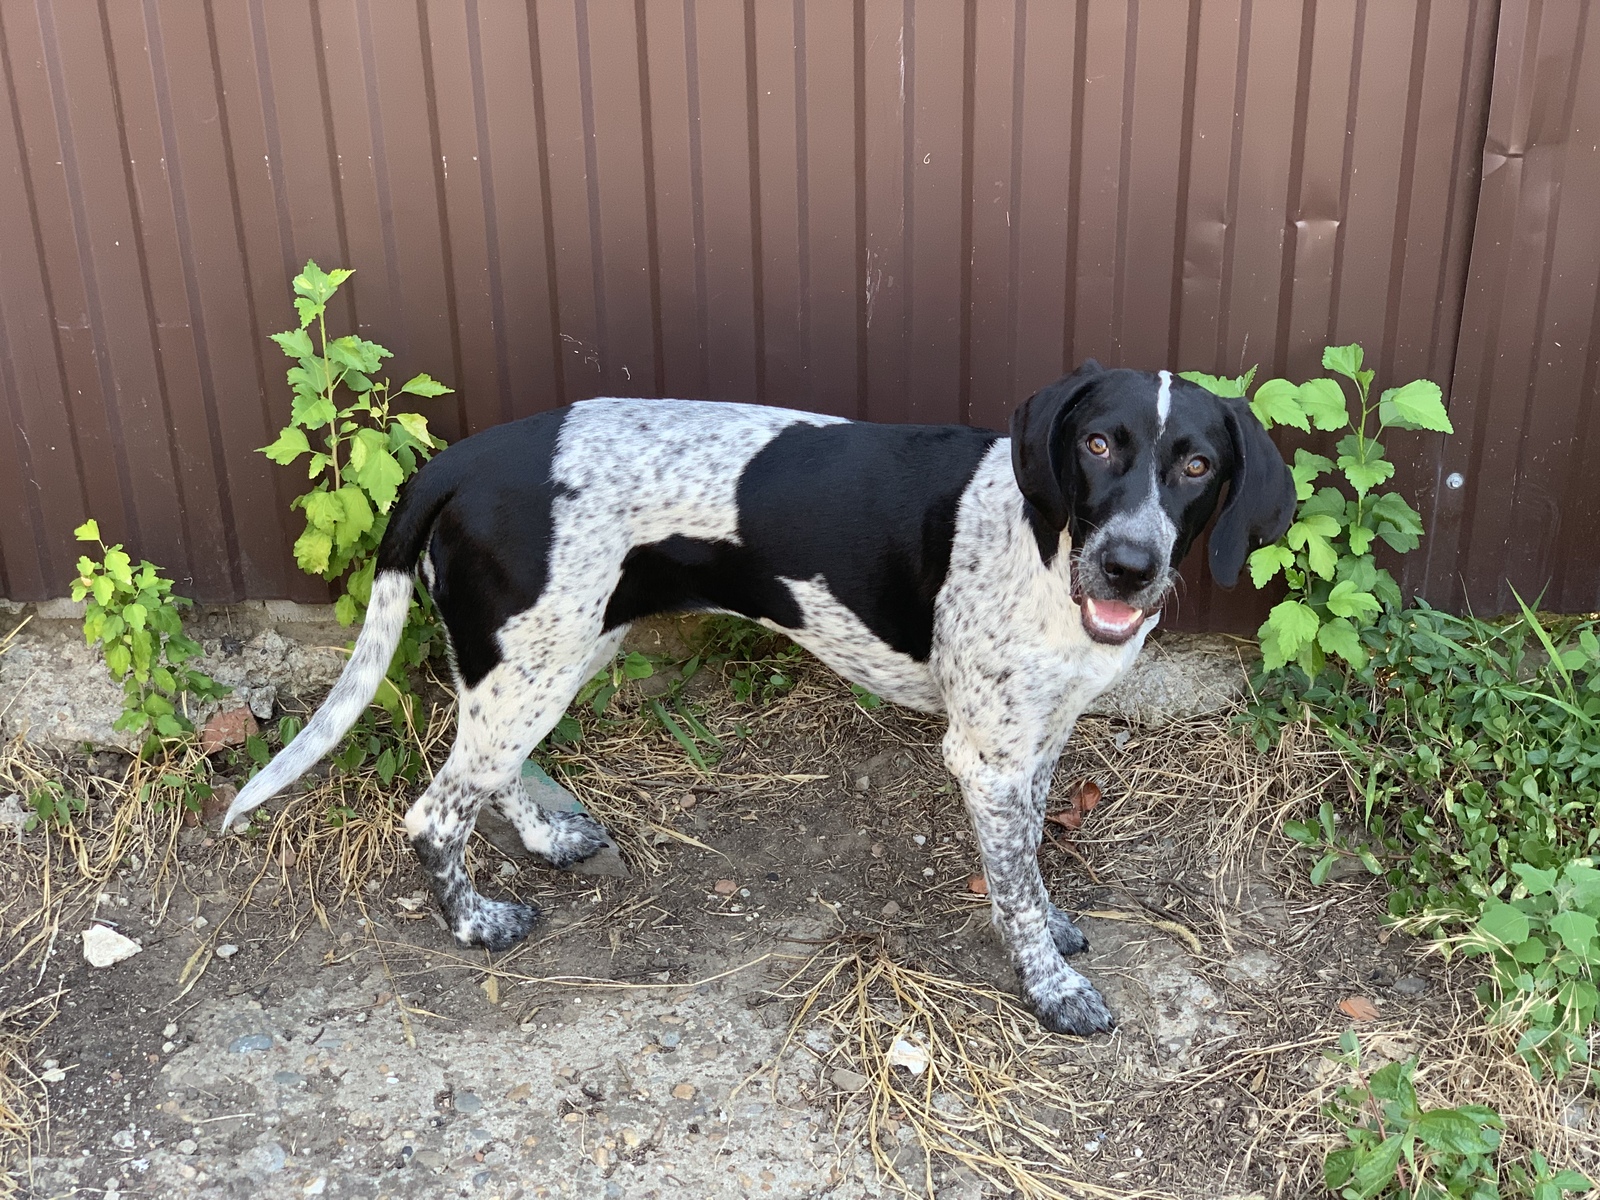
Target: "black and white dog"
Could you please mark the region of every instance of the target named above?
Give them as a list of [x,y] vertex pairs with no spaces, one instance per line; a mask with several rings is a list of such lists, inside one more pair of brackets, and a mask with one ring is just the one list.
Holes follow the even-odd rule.
[[657,613],[691,610],[736,612],[789,635],[845,678],[910,708],[948,715],[944,760],[960,782],[986,872],[993,912],[1039,1020],[1051,1030],[1085,1035],[1113,1025],[1100,994],[1062,959],[1087,947],[1082,933],[1048,897],[1037,862],[1047,790],[1066,741],[1085,706],[1129,669],[1176,578],[1176,568],[1228,490],[1209,544],[1212,577],[1231,587],[1251,549],[1282,536],[1296,505],[1292,479],[1279,453],[1243,400],[1225,399],[1171,374],[1108,370],[1091,361],[1026,401],[1012,416],[1010,439],[972,428],[880,425],[759,406],[701,401],[595,399],[487,430],[442,451],[407,486],[383,536],[367,618],[342,677],[300,735],[243,789],[225,817],[224,829],[296,779],[335,745],[373,697],[398,643],[418,569],[448,628],[458,686],[458,734],[446,762],[406,817],[407,831],[458,942],[501,950],[527,935],[538,911],[478,895],[465,872],[463,850],[482,802],[493,800],[532,852],[559,866],[586,858],[605,842],[590,817],[544,812],[523,793],[519,768],[585,682],[612,659],[630,622]]

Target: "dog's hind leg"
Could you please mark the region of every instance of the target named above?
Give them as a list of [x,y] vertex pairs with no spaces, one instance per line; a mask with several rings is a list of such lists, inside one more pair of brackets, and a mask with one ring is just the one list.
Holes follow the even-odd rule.
[[[461,689],[458,698],[458,731],[451,753],[429,787],[406,814],[406,829],[454,937],[463,945],[482,945],[494,951],[506,948],[527,936],[538,917],[537,909],[519,903],[488,900],[474,890],[465,868],[464,849],[482,803],[513,791],[520,794],[521,763],[560,718],[568,703],[588,676],[585,668],[611,638],[566,666],[545,664],[540,670],[503,661],[474,686]],[[569,836],[564,849],[574,849]]]
[[[558,869],[586,860],[613,843],[603,827],[586,813],[553,811],[543,808],[530,797],[522,781],[520,763],[517,774],[494,795],[495,806],[513,825],[527,850]],[[626,631],[624,626],[610,631],[599,639],[580,678],[585,683],[609,664],[620,646]]]

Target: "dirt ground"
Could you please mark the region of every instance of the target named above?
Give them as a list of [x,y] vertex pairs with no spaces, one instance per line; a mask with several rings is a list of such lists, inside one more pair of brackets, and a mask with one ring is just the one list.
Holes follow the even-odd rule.
[[[586,715],[583,740],[541,759],[617,836],[628,877],[557,872],[485,840],[473,842],[474,874],[483,892],[539,904],[546,918],[526,944],[499,956],[459,950],[444,931],[397,827],[411,790],[365,775],[315,779],[310,793],[279,803],[263,837],[227,840],[136,800],[121,756],[44,760],[14,749],[0,793],[53,773],[92,800],[75,836],[8,830],[0,987],[0,1112],[38,1125],[0,1184],[29,1197],[700,1197],[1313,1196],[1330,1135],[1316,1108],[1342,1078],[1323,1056],[1350,1022],[1338,1003],[1364,995],[1379,1013],[1360,1028],[1375,1060],[1431,1047],[1424,1094],[1501,1087],[1507,1067],[1462,1067],[1461,1017],[1471,986],[1380,924],[1383,885],[1358,874],[1313,890],[1279,829],[1282,817],[1346,786],[1336,760],[1304,740],[1262,757],[1224,717],[1154,730],[1085,719],[1057,775],[1054,809],[1080,810],[1081,829],[1052,824],[1041,858],[1055,898],[1081,918],[1092,948],[1074,963],[1102,989],[1121,1024],[1113,1034],[1083,1041],[1044,1033],[1022,1006],[973,874],[980,870],[957,795],[939,760],[940,723],[887,707],[864,710],[846,686],[813,664],[781,662],[792,688],[739,702],[721,670],[703,669],[678,698],[726,748],[703,773],[647,707],[674,672],[627,686],[604,720]],[[84,963],[79,938],[92,916],[142,943],[142,953],[101,971]],[[1556,1129],[1595,1121],[1545,1106],[1536,1116]],[[442,714],[424,740],[435,760],[448,740]],[[1093,780],[1104,798],[1083,814],[1081,782]],[[357,814],[339,825],[324,816],[338,802]]]

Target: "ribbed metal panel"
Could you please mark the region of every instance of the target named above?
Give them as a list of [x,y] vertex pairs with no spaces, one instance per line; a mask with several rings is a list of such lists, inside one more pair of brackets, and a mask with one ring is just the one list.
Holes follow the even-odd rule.
[[[288,501],[301,482],[258,455],[288,409],[280,356],[264,337],[290,323],[288,281],[306,257],[358,269],[342,317],[396,351],[393,376],[426,369],[459,389],[432,409],[448,437],[597,393],[750,399],[883,420],[1003,423],[1018,400],[1082,358],[1146,367],[1311,372],[1324,342],[1362,340],[1385,376],[1452,380],[1500,7],[1491,0],[983,0],[418,0],[145,0],[111,3],[0,0],[0,61],[8,119],[0,129],[0,400],[10,421],[0,436],[0,592],[19,599],[62,594],[75,553],[69,530],[85,516],[175,572],[200,599],[326,595],[293,568]],[[1246,590],[1222,599],[1196,571],[1177,619],[1186,626],[1251,627],[1261,608]],[[1418,444],[1402,481],[1431,490],[1438,446]]]
[[1483,178],[1451,405],[1458,435],[1444,442],[1440,479],[1459,474],[1461,487],[1440,487],[1427,563],[1427,593],[1443,604],[1492,612],[1515,609],[1513,590],[1558,612],[1600,610],[1600,503],[1595,462],[1600,439],[1595,418],[1600,367],[1600,20],[1587,3],[1507,0],[1500,24],[1495,89],[1483,159]]

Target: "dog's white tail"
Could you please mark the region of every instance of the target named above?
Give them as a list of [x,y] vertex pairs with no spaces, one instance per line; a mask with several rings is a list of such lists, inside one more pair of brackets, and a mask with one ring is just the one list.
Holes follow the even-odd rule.
[[345,668],[322,705],[301,732],[241,790],[224,817],[222,830],[231,831],[237,821],[293,782],[332,749],[357,720],[379,688],[398,645],[411,602],[414,577],[408,571],[386,570],[376,573],[364,624]]

